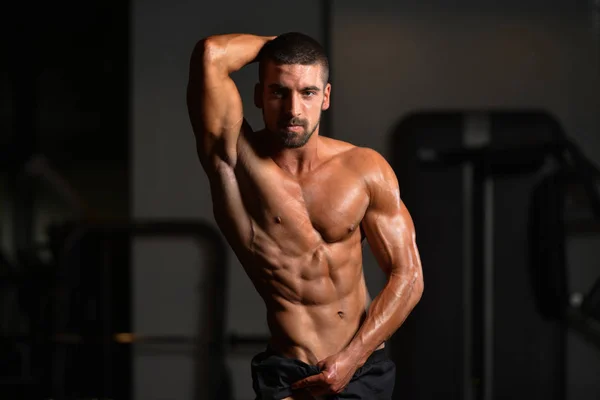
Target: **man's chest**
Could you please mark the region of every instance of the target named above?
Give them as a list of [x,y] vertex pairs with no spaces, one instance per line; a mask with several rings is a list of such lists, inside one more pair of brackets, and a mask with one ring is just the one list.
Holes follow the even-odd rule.
[[360,175],[333,163],[318,169],[301,179],[294,178],[277,167],[270,165],[239,169],[236,173],[240,189],[240,193],[251,216],[266,233],[275,238],[298,240],[314,236],[330,243],[341,241],[358,230],[369,201],[365,186]]

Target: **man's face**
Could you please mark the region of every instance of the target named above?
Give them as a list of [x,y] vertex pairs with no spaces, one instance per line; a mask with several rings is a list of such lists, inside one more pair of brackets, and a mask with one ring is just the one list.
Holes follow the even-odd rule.
[[255,104],[262,110],[265,127],[284,148],[300,148],[308,141],[319,125],[322,111],[329,108],[329,97],[332,85],[324,83],[321,64],[305,65],[294,64],[290,65],[277,65],[269,61],[265,67],[262,85],[257,85],[255,95]]

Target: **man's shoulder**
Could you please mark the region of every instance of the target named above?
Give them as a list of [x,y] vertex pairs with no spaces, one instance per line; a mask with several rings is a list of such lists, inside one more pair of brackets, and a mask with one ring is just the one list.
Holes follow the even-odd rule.
[[356,161],[361,160],[373,163],[384,161],[384,157],[378,152],[371,148],[356,145],[342,140],[325,137],[321,137],[327,146],[335,155]]
[[353,145],[348,143],[338,155],[343,164],[349,168],[362,174],[366,174],[372,172],[379,171],[383,168],[387,168],[389,165],[387,161],[383,155],[377,151],[371,148]]
[[346,152],[355,148],[356,146],[351,143],[337,139],[332,138],[323,136],[318,136],[321,143],[325,145],[327,149],[335,155],[341,155]]

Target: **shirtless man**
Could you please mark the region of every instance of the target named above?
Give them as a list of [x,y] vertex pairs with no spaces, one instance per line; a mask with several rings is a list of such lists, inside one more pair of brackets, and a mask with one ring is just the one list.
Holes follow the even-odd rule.
[[[217,223],[265,303],[271,338],[268,348],[252,360],[253,386],[258,399],[302,399],[325,395],[331,398],[392,399],[396,365],[384,355],[383,344],[401,325],[418,302],[423,290],[422,270],[412,220],[400,197],[398,182],[392,169],[383,157],[374,151],[318,135],[321,113],[329,107],[331,86],[328,82],[328,60],[321,46],[311,38],[299,33],[289,33],[275,37],[235,34],[212,36],[198,42],[191,57],[187,98],[189,115],[196,138],[198,156],[210,182],[214,215]],[[259,61],[259,82],[255,88],[254,103],[262,111],[265,128],[255,132],[244,119],[241,98],[230,74],[255,61]],[[366,287],[362,267],[362,241],[364,235],[387,278],[386,286],[371,303]]]

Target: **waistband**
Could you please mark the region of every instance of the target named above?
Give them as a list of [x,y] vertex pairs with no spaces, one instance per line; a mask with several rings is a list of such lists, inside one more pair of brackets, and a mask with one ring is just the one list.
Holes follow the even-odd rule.
[[[366,365],[383,361],[389,359],[389,358],[386,352],[386,348],[380,348],[382,349],[375,350],[367,359],[364,365]],[[269,344],[268,344],[265,352],[271,355],[275,355],[279,357],[291,359],[275,349]]]

